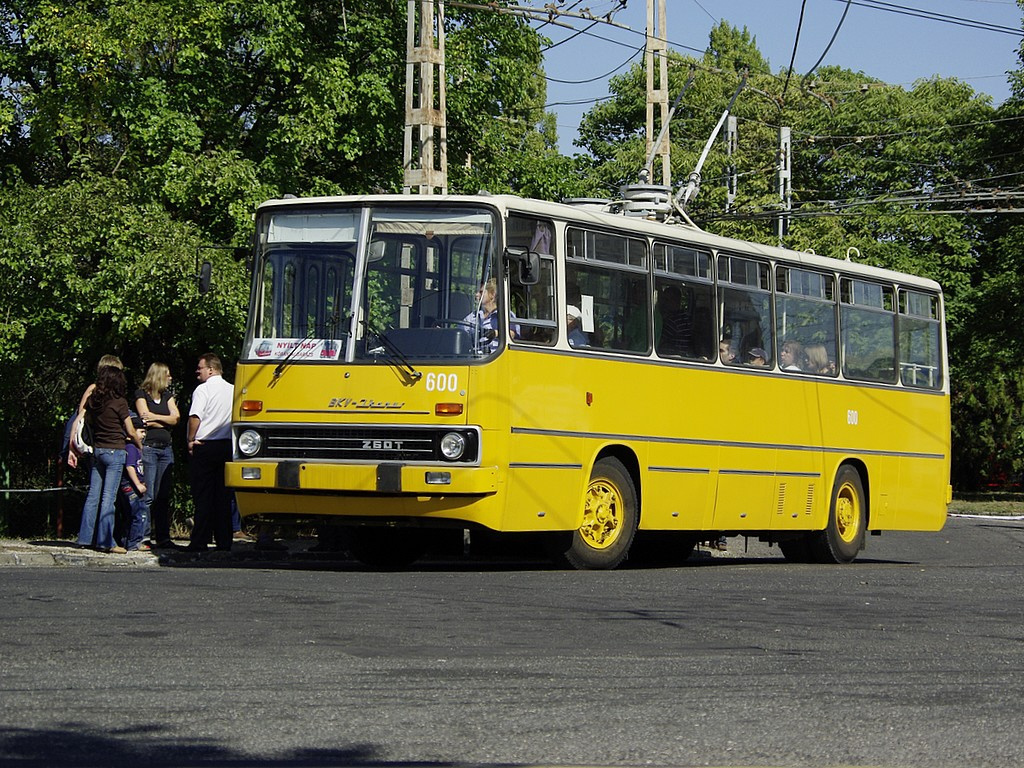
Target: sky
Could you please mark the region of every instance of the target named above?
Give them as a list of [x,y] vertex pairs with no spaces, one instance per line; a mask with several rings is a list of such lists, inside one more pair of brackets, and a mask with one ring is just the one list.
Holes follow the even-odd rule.
[[[991,96],[996,106],[1010,95],[1006,72],[1017,69],[1022,13],[1015,0],[853,0],[822,65],[836,65],[896,85],[911,87],[916,80],[933,76],[954,77]],[[788,68],[800,26],[793,72],[802,75],[815,64],[825,51],[847,7],[847,0],[667,0],[666,25],[669,48],[698,58],[707,46],[710,29],[723,19],[735,27],[748,29],[775,74]],[[571,39],[574,30],[549,24],[540,29],[555,45],[545,52],[549,110],[557,115],[559,146],[564,155],[582,151],[573,145],[581,116],[600,98],[607,95],[608,76],[625,72],[632,63],[642,61],[647,0],[625,0],[625,7],[612,18],[629,30],[602,23]],[[619,0],[521,0],[521,7],[540,8],[546,4],[580,13],[585,7],[598,16],[619,4]],[[1017,31],[1013,34],[968,26],[965,21],[991,24]],[[589,22],[576,18],[561,18],[576,30],[587,28]],[[964,20],[957,24],[914,15],[924,13]]]

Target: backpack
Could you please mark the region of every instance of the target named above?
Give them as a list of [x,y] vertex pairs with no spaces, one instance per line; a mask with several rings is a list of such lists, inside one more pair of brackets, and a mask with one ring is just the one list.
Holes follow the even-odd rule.
[[78,420],[76,429],[72,439],[75,451],[80,454],[89,454],[93,453],[93,446],[94,438],[91,420],[87,410]]

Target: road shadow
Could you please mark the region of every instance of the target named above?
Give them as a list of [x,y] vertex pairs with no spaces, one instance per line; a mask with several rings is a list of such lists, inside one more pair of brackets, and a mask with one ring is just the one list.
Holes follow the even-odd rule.
[[302,748],[271,754],[261,754],[238,750],[211,739],[182,739],[156,723],[106,731],[102,731],[77,723],[66,723],[56,727],[35,729],[21,728],[0,728],[0,764],[22,768],[41,766],[66,766],[72,768],[103,768],[115,766],[129,766],[201,768],[207,766],[251,766],[255,768],[289,768],[303,766],[344,766],[358,768],[457,768],[462,764],[447,762],[387,761],[381,747],[371,744],[355,744],[329,748]]
[[[447,550],[429,553],[406,567],[387,568],[368,566],[345,551],[323,550],[316,538],[279,539],[274,549],[264,550],[255,542],[236,542],[230,551],[218,551],[212,548],[202,553],[189,551],[183,547],[115,555],[97,552],[65,540],[41,539],[24,543],[31,549],[50,552],[56,563],[114,567],[153,566],[167,568],[236,569],[353,572],[475,572],[512,572],[574,570],[553,563],[542,547],[518,543],[505,549],[488,547],[475,551],[458,552]],[[749,550],[738,540],[727,552],[698,547],[686,559],[632,555],[618,568],[632,570],[650,570],[765,566],[794,566],[809,567],[815,564],[789,563],[778,549],[759,542],[752,543]],[[913,565],[921,563],[918,559],[884,557],[863,552],[853,564],[896,565]]]

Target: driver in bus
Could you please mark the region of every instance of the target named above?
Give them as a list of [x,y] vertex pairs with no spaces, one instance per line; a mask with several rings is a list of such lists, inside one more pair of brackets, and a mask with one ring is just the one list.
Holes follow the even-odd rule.
[[[482,350],[496,351],[498,347],[498,333],[499,329],[496,294],[496,280],[492,278],[481,285],[476,294],[477,310],[466,316],[463,321],[468,326],[476,329],[478,348]],[[511,324],[510,329],[511,338],[516,338],[519,333],[519,324]]]

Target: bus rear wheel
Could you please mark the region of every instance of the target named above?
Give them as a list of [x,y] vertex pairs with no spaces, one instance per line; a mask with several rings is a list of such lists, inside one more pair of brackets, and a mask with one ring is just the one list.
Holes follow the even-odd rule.
[[583,521],[579,529],[572,533],[569,547],[556,554],[556,562],[565,563],[577,569],[614,569],[626,558],[635,535],[639,520],[638,499],[633,480],[621,462],[613,458],[603,458],[595,464],[585,495]]
[[809,548],[815,561],[825,563],[851,563],[864,545],[867,520],[867,510],[863,485],[859,472],[851,466],[845,465],[839,470],[834,484],[827,527],[813,536]]

